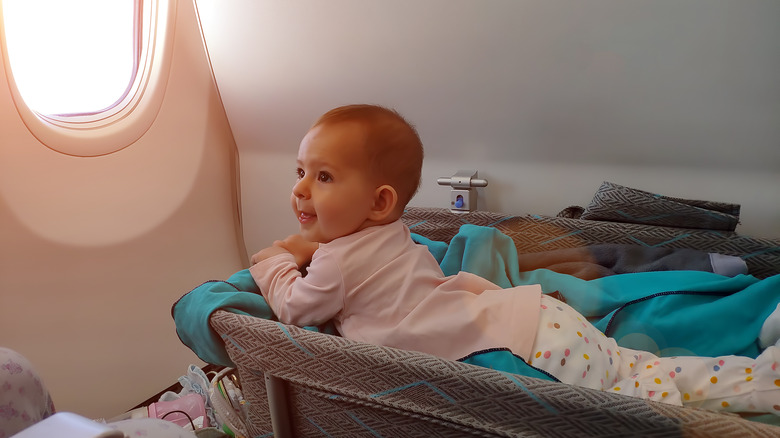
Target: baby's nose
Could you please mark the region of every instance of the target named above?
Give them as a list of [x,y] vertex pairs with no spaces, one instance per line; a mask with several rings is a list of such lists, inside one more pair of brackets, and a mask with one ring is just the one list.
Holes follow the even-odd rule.
[[301,178],[294,184],[292,192],[295,197],[300,198],[307,198],[309,195],[308,185],[305,178]]

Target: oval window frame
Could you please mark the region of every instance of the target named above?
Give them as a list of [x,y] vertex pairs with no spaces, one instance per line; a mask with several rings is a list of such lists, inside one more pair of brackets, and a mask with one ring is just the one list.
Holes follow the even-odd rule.
[[[68,115],[45,115],[31,109],[24,101],[16,85],[7,52],[5,32],[0,32],[0,45],[9,88],[18,114],[30,133],[46,147],[63,154],[82,157],[92,157],[110,154],[126,148],[135,142],[151,127],[162,105],[170,69],[177,0],[140,0],[148,10],[137,19],[142,21],[140,39],[141,51],[133,80],[124,96],[109,108],[95,113]],[[2,20],[2,5],[0,1],[0,20]]]

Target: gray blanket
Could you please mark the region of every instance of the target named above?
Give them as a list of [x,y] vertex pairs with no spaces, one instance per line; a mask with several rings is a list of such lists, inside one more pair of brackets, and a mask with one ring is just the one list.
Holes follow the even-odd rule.
[[728,276],[748,273],[746,262],[738,257],[683,248],[667,248],[620,244],[599,244],[576,248],[567,248],[542,252],[518,254],[520,272],[538,269],[547,269],[557,272],[572,275],[586,280],[618,274],[655,271],[684,270],[706,271]]

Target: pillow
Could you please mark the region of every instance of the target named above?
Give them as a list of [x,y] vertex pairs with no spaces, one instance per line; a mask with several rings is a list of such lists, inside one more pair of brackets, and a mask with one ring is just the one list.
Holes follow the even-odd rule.
[[584,219],[686,228],[734,231],[739,221],[740,205],[710,201],[690,200],[660,195],[608,182],[603,182],[589,205],[585,207],[580,219]]

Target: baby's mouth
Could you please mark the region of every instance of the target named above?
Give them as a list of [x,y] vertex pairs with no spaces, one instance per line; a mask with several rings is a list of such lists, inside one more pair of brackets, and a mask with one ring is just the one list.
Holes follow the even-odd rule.
[[317,215],[304,212],[300,212],[298,218],[299,222],[301,223],[305,223],[310,221],[316,218],[316,216]]

